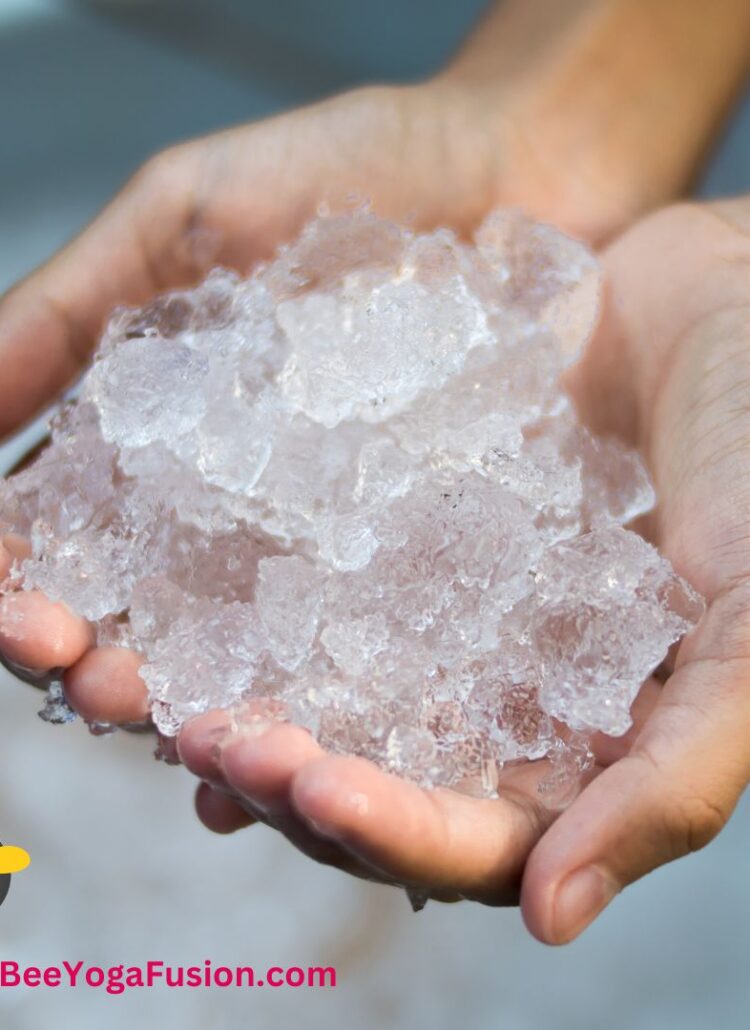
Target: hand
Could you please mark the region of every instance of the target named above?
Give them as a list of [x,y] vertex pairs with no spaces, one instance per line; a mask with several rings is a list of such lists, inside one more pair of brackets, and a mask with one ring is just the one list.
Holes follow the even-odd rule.
[[[282,240],[292,237],[323,201],[336,208],[357,192],[370,199],[379,213],[426,227],[445,224],[467,231],[494,206],[519,203],[532,213],[591,235],[613,231],[641,193],[630,181],[618,190],[604,167],[599,193],[590,178],[582,199],[574,163],[564,176],[550,146],[543,162],[527,143],[534,134],[532,110],[551,107],[541,101],[556,92],[547,79],[537,92],[527,80],[504,96],[497,73],[476,80],[468,48],[454,67],[419,87],[369,87],[265,121],[178,146],[153,158],[81,236],[0,300],[0,436],[14,430],[57,395],[84,367],[107,315],[117,303],[141,304],[163,290],[197,281],[215,263],[244,269],[272,254]],[[90,629],[68,611],[35,593],[18,594],[4,599],[0,646],[7,660],[41,677],[49,668],[69,668],[85,657],[69,677],[70,700],[92,721],[140,721],[146,713],[145,700],[133,701],[128,686],[137,681],[137,663],[113,649],[90,651],[93,641]],[[0,578],[28,546],[27,542],[6,538],[0,545]],[[100,674],[106,677],[107,693],[96,689]]]
[[[371,199],[378,212],[422,226],[449,224],[467,231],[493,206],[511,202],[591,235],[612,231],[632,205],[637,189],[614,189],[610,175],[602,175],[601,205],[589,180],[584,206],[578,206],[579,182],[572,165],[568,188],[550,147],[544,161],[527,146],[534,127],[529,105],[535,91],[527,84],[506,102],[495,73],[481,86],[465,75],[466,55],[458,68],[414,88],[378,87],[360,90],[257,124],[245,126],[171,149],[150,161],[82,235],[0,300],[0,436],[13,430],[53,399],[84,367],[108,312],[118,303],[143,303],[162,290],[196,281],[216,262],[246,269],[296,232],[323,200],[336,208],[354,192]],[[4,658],[23,678],[41,680],[52,669],[65,669],[69,701],[88,721],[140,725],[149,715],[137,655],[117,648],[95,648],[92,629],[72,612],[34,592],[16,592],[0,601],[0,647]],[[27,555],[29,542],[6,536],[0,543],[0,582],[14,561]],[[199,794],[202,813],[210,819],[220,803],[204,790]]]
[[[198,798],[201,812],[216,828],[228,829],[248,821],[247,809],[271,821],[315,856],[369,876],[424,886],[436,897],[466,896],[494,904],[515,900],[523,876],[522,900],[529,925],[543,940],[568,940],[583,924],[566,913],[557,889],[567,874],[594,863],[606,876],[594,901],[673,854],[703,841],[724,816],[700,776],[732,799],[745,783],[745,769],[721,736],[718,760],[675,765],[689,798],[681,803],[669,778],[650,768],[648,757],[673,723],[694,737],[688,757],[711,751],[701,736],[717,726],[720,705],[698,720],[693,693],[679,700],[693,679],[740,670],[725,612],[738,602],[744,572],[714,526],[720,510],[731,524],[732,510],[718,501],[738,494],[742,478],[731,468],[725,493],[705,456],[692,475],[704,484],[703,508],[691,499],[690,520],[709,520],[715,541],[696,555],[683,555],[679,544],[691,536],[675,488],[691,482],[687,463],[698,458],[724,425],[740,425],[737,416],[710,397],[701,401],[702,374],[692,382],[674,355],[690,348],[694,325],[723,310],[718,280],[727,272],[720,259],[742,237],[711,214],[677,213],[659,216],[624,239],[608,257],[613,280],[627,299],[626,318],[593,346],[575,388],[590,417],[632,435],[649,453],[664,503],[655,532],[658,542],[713,603],[703,629],[679,654],[679,667],[649,718],[655,684],[644,691],[635,731],[621,742],[599,742],[599,776],[543,837],[554,815],[539,804],[534,789],[538,766],[515,773],[500,802],[478,801],[444,791],[425,793],[356,759],[324,757],[303,730],[280,726],[261,736],[226,734],[224,715],[209,715],[182,733],[181,756],[198,774],[236,795],[242,805],[203,787]],[[333,192],[352,188],[353,155],[365,156],[367,190],[383,213],[399,215],[418,203],[421,223],[445,221],[468,226],[483,206],[503,202],[503,192],[487,189],[487,157],[445,159],[441,149],[446,138],[442,99],[429,118],[419,104],[434,105],[436,93],[425,99],[422,90],[366,91],[172,152],[151,165],[79,240],[6,298],[0,307],[0,347],[7,375],[3,388],[5,429],[27,416],[78,370],[103,314],[117,300],[139,301],[159,289],[192,279],[215,260],[243,265],[264,254],[303,220],[325,184]],[[7,657],[29,668],[69,667],[65,683],[72,702],[89,720],[127,722],[142,717],[146,705],[136,656],[114,649],[91,649],[90,631],[75,615],[35,594],[16,594],[3,599],[0,643]],[[706,411],[702,421],[672,467],[659,449],[691,411]],[[677,815],[656,835],[650,822],[645,844],[633,829],[644,815],[639,805],[650,801],[660,826],[664,799]],[[712,232],[719,260],[707,269],[692,266]],[[655,275],[671,282],[672,299],[652,297]],[[45,381],[28,378],[30,352]],[[218,229],[222,237],[218,252],[204,254]],[[733,541],[743,527],[730,524],[721,530]],[[331,138],[347,141],[347,152],[329,149]],[[6,564],[23,542],[7,541]],[[738,712],[724,717],[732,730],[741,725]],[[713,554],[723,576],[707,575]],[[639,357],[641,339],[653,341],[653,348]],[[438,158],[444,174],[430,188]],[[673,241],[693,231],[690,247]],[[719,696],[743,696],[736,684]],[[685,816],[687,831],[680,837],[677,816]],[[258,196],[277,198],[261,209]],[[716,354],[709,340],[705,361]],[[689,310],[681,293],[690,290]],[[659,853],[657,839],[670,845]]]
[[248,811],[273,823],[312,856],[359,874],[419,886],[442,898],[461,896],[496,904],[513,900],[518,887],[526,923],[539,939],[558,944],[574,938],[623,887],[656,867],[707,844],[725,824],[750,777],[750,332],[746,315],[750,307],[750,199],[712,207],[677,207],[655,215],[627,234],[606,255],[609,289],[603,324],[569,383],[584,416],[600,431],[617,432],[644,449],[656,481],[661,505],[643,529],[707,598],[710,606],[700,626],[677,650],[673,671],[663,687],[651,679],[634,707],[635,726],[623,740],[597,740],[597,767],[578,799],[557,819],[540,805],[533,791],[545,763],[528,766],[503,787],[500,801],[477,801],[443,790],[424,792],[357,759],[325,756],[305,732],[293,727],[232,726],[226,713],[211,713],[185,727],[178,742],[183,761],[208,783],[199,796],[199,810],[208,824],[224,832],[245,823]]

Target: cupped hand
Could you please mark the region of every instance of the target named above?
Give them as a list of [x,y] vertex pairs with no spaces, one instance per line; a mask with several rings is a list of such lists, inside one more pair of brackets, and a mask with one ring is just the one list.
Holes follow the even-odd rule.
[[[312,856],[362,875],[402,883],[440,898],[467,897],[498,905],[520,898],[531,931],[546,941],[561,942],[574,937],[622,886],[663,862],[706,843],[724,823],[750,774],[747,619],[750,534],[748,447],[750,360],[743,310],[750,303],[746,205],[718,209],[677,208],[653,217],[625,236],[606,256],[611,292],[603,326],[571,384],[583,411],[597,428],[623,434],[645,449],[662,503],[647,532],[711,603],[703,624],[678,652],[674,672],[662,690],[650,682],[641,697],[634,730],[620,741],[601,741],[593,779],[560,818],[539,802],[535,784],[544,771],[535,765],[511,774],[498,801],[476,800],[444,790],[424,792],[360,760],[324,755],[305,732],[291,726],[235,725],[225,713],[211,713],[184,729],[179,744],[182,759],[205,781],[198,798],[199,813],[214,828],[228,831],[259,817],[277,826]],[[0,354],[4,370],[0,429],[12,430],[70,380],[84,363],[106,312],[117,302],[140,302],[164,288],[192,281],[216,261],[245,268],[298,229],[322,198],[335,205],[353,191],[368,195],[380,213],[469,229],[486,209],[507,199],[497,168],[502,142],[479,130],[457,92],[441,99],[422,88],[364,90],[290,115],[180,147],[154,160],[80,238],[0,302]],[[38,594],[14,593],[0,601],[0,646],[9,660],[35,671],[64,666],[68,698],[91,721],[132,722],[144,717],[145,699],[136,656],[116,648],[96,648],[86,623]],[[9,565],[24,543],[6,538],[0,562]]]
[[617,433],[643,449],[658,487],[659,505],[642,529],[705,596],[709,606],[700,626],[679,646],[668,679],[646,683],[634,707],[634,726],[624,739],[596,741],[597,763],[580,795],[561,815],[543,806],[535,789],[546,763],[531,764],[510,774],[497,801],[471,799],[447,790],[423,791],[355,758],[326,756],[303,730],[211,713],[184,727],[178,744],[183,761],[205,781],[197,803],[204,822],[225,833],[257,817],[272,823],[311,856],[364,876],[406,884],[439,898],[468,897],[496,905],[519,899],[528,927],[543,942],[564,943],[578,935],[623,887],[662,864],[707,845],[725,824],[750,777],[750,204],[749,200],[708,207],[679,206],[654,215],[622,237],[606,254],[607,294],[601,326],[568,384],[584,417],[599,431]]
[[[527,145],[531,126],[493,87],[491,94],[463,83],[460,76],[449,72],[416,87],[367,87],[284,115],[171,148],[152,159],[77,239],[0,299],[0,437],[16,429],[57,396],[84,368],[108,313],[118,304],[140,304],[166,289],[191,284],[217,263],[246,270],[295,234],[322,202],[333,209],[368,199],[379,213],[423,227],[447,224],[467,232],[494,206],[511,202],[585,233],[609,232],[633,202],[629,191],[623,190],[622,204],[607,178],[600,205],[577,210],[578,182],[567,189],[557,172],[550,190],[553,154],[545,162]],[[35,592],[14,591],[0,598],[0,655],[15,672],[32,681],[44,681],[50,670],[64,670],[68,699],[90,723],[141,724],[149,713],[136,655],[122,648],[96,647],[91,627],[67,608]],[[204,790],[199,795],[200,812],[217,827],[236,824],[238,812]],[[29,542],[8,536],[0,539],[0,580],[29,553]]]
[[[450,70],[417,87],[368,87],[255,124],[246,125],[171,148],[149,161],[106,209],[76,240],[0,299],[0,437],[18,428],[57,396],[84,368],[108,314],[118,304],[140,304],[166,289],[194,283],[217,263],[246,270],[295,234],[323,202],[335,209],[366,198],[380,215],[409,221],[417,228],[448,225],[467,232],[495,205],[518,204],[533,214],[593,236],[612,231],[632,206],[631,189],[616,190],[607,176],[600,194],[589,185],[586,210],[579,208],[580,186],[572,170],[569,189],[550,152],[543,161],[527,141],[534,136],[527,101],[503,100],[502,90],[481,90]],[[94,649],[91,629],[62,605],[52,605],[39,592],[16,593],[0,600],[0,652],[26,678],[41,678],[52,668],[67,668],[70,700],[88,720],[119,723],[144,719],[145,701],[130,701],[139,684],[136,659],[115,648]],[[7,537],[0,540],[0,582],[29,544]]]

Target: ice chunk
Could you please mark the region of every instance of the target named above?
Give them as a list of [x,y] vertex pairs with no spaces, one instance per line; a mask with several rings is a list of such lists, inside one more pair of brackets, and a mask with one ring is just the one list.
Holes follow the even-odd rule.
[[310,562],[296,555],[263,558],[259,564],[255,602],[257,611],[267,635],[268,649],[278,664],[287,671],[294,671],[309,655],[316,635],[325,575]]
[[168,445],[195,426],[205,411],[206,401],[200,387],[208,369],[207,359],[181,343],[152,336],[128,340],[109,353],[104,352],[88,374],[82,396],[95,405],[99,413],[102,434],[106,441],[123,446],[141,447],[162,438]]
[[594,438],[579,422],[560,384],[561,372],[585,343],[598,315],[599,269],[584,246],[513,211],[489,217],[472,246],[444,228],[421,236],[366,212],[315,220],[272,261],[246,278],[218,269],[201,285],[113,315],[79,396],[53,423],[51,445],[26,470],[0,484],[0,525],[30,537],[33,556],[14,571],[7,588],[39,588],[93,621],[99,641],[141,651],[153,715],[161,733],[174,734],[185,719],[214,707],[235,707],[237,719],[290,719],[306,727],[329,751],[362,755],[424,785],[449,785],[478,796],[496,792],[504,764],[549,758],[555,792],[586,765],[593,732],[622,733],[629,727],[632,698],[667,650],[700,617],[702,602],[649,544],[623,526],[653,505],[654,494],[641,458],[618,440]]

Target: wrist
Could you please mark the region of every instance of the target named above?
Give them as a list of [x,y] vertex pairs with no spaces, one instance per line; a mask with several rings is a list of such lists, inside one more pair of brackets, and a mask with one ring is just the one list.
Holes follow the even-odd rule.
[[539,220],[549,222],[593,244],[613,236],[644,211],[672,195],[673,186],[654,174],[647,153],[659,143],[655,139],[651,147],[618,134],[615,116],[602,117],[601,113],[583,103],[573,104],[553,75],[545,75],[533,80],[506,82],[499,89],[465,85],[447,77],[439,77],[430,84],[432,103],[439,106],[444,135],[450,139],[451,163],[462,168],[458,178],[477,199],[477,219],[496,206],[518,207]]
[[496,162],[496,203],[520,204],[535,214],[594,241],[611,236],[643,211],[674,198],[684,190],[744,76],[750,54],[750,8],[744,0],[718,0],[709,17],[701,0],[650,0],[648,5],[636,0],[509,0],[493,11],[483,26],[434,82],[435,88],[463,97],[463,107],[481,120],[490,139],[503,148],[503,160]]

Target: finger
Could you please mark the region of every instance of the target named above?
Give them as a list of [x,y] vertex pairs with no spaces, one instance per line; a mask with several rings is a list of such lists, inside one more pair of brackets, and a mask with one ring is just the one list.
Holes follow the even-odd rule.
[[221,744],[240,733],[247,739],[264,733],[275,724],[272,716],[273,704],[261,699],[254,699],[230,710],[220,709],[212,710],[191,719],[183,725],[176,739],[177,748],[180,759],[187,768],[201,779],[225,788],[227,784],[220,762]]
[[[746,292],[747,234],[729,229],[714,205],[681,203],[656,211],[628,230],[604,251],[603,259],[606,276],[599,324],[577,364],[566,373],[565,382],[583,419],[596,433],[613,434],[639,447],[649,456],[657,395],[663,384],[663,374],[677,341],[683,341],[707,316],[724,308],[737,314],[740,325],[745,324]],[[721,349],[712,340],[712,352]]]
[[227,784],[252,803],[255,808],[270,817],[292,816],[289,797],[291,783],[295,773],[307,763],[322,756],[323,751],[309,733],[300,727],[287,724],[278,724],[259,730],[253,725],[249,733],[245,727],[220,742],[219,764]]
[[116,304],[144,302],[161,289],[193,281],[205,268],[191,243],[194,176],[192,169],[194,148],[189,145],[162,154],[148,163],[102,213],[76,240],[0,299],[0,363],[4,372],[0,380],[0,436],[17,427],[50,401],[78,373],[96,343],[104,319]]
[[181,728],[177,737],[177,750],[182,763],[199,778],[211,784],[227,785],[219,764],[220,749],[218,744],[232,732],[232,716],[225,710],[212,710],[185,723]]
[[351,856],[337,844],[318,834],[315,829],[300,819],[291,802],[290,791],[295,775],[309,763],[323,755],[323,751],[306,730],[294,725],[278,723],[264,729],[255,722],[248,725],[241,724],[219,743],[219,766],[226,784],[252,812],[279,830],[299,849],[317,861],[366,878],[372,878],[372,870],[363,866],[362,862]]
[[534,790],[514,792],[496,801],[474,799],[446,789],[429,791],[380,770],[361,758],[327,756],[305,764],[294,776],[291,795],[294,808],[310,828],[340,845],[393,880],[410,885],[425,885],[438,890],[452,891],[493,904],[505,904],[515,899],[526,855],[554,815],[534,800]]
[[666,684],[651,717],[637,739],[630,754],[603,772],[546,833],[531,855],[523,880],[522,910],[530,931],[547,943],[565,943],[579,934],[622,888],[658,866],[704,846],[720,831],[750,777],[750,664],[745,645],[736,647],[742,636],[746,642],[750,619],[743,614],[741,632],[730,628],[738,622],[729,593],[711,608],[695,639],[686,641],[689,656]]
[[25,668],[43,671],[59,668],[66,668],[73,664],[93,645],[94,637],[91,626],[62,603],[54,603],[37,591],[8,593],[0,598],[0,652],[10,661]]
[[143,659],[135,652],[126,648],[108,646],[94,648],[86,653],[65,672],[64,681],[65,693],[71,707],[87,721],[119,725],[143,722],[149,715],[147,689],[139,674]]
[[254,824],[256,820],[251,816],[232,798],[226,794],[213,788],[208,783],[201,783],[196,790],[195,799],[196,813],[203,824],[209,829],[218,834],[230,834]]

